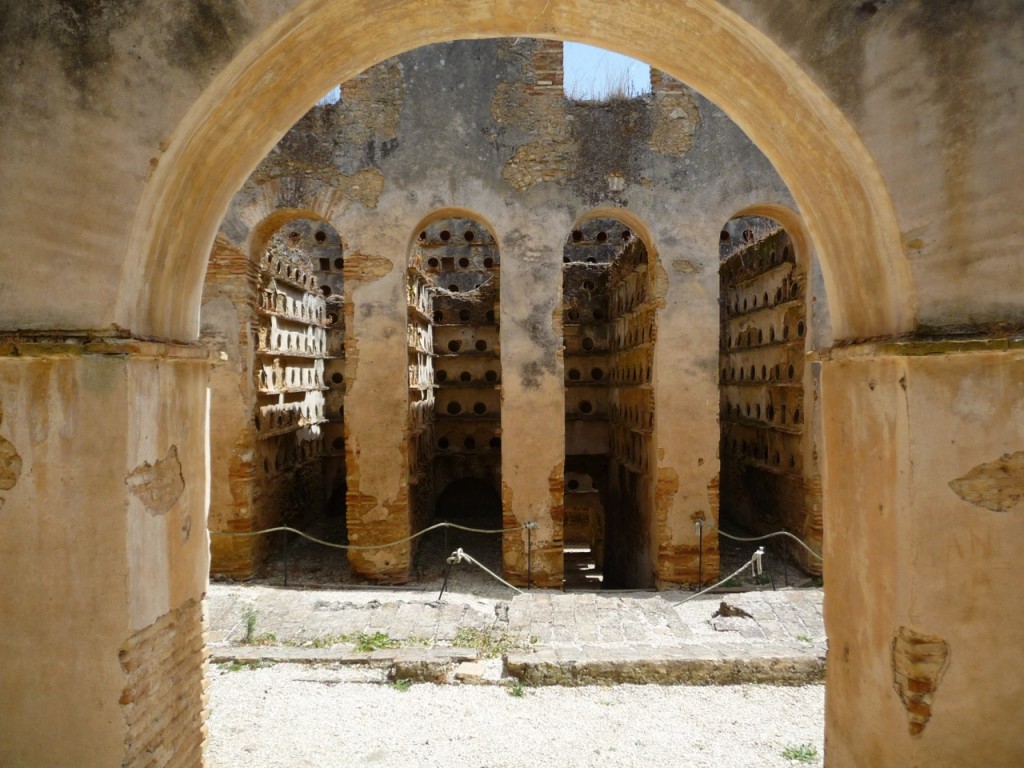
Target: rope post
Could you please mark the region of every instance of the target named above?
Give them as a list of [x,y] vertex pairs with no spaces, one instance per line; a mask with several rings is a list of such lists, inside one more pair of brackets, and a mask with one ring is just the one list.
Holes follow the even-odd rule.
[[532,522],[528,522],[526,525],[527,537],[527,567],[528,575],[527,588],[528,590],[532,589]]
[[288,587],[288,530],[282,531],[284,537],[283,540],[283,585]]
[[437,601],[440,602],[447,586],[449,578],[454,562],[454,557],[449,557],[447,560],[447,564],[442,585]]
[[703,544],[703,521],[699,519],[696,522],[699,541],[698,570],[698,580],[697,589],[701,590],[703,580],[702,576]]

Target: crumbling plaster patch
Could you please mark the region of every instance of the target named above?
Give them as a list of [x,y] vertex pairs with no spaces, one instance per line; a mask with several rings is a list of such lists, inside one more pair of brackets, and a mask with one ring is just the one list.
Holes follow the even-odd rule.
[[[13,443],[0,436],[0,490],[9,490],[13,488],[19,479],[22,468],[22,460]],[[0,424],[2,424],[3,415],[2,404],[0,404]]]
[[1024,451],[1019,451],[1012,454],[1005,454],[996,460],[978,465],[964,475],[949,482],[949,487],[964,500],[974,505],[996,512],[1008,512],[1022,505],[1024,498]]
[[894,688],[908,714],[910,734],[916,736],[921,734],[931,717],[934,695],[949,664],[950,649],[948,643],[939,636],[922,633],[904,626],[895,633],[891,647]]
[[132,495],[139,499],[152,515],[165,515],[174,505],[183,493],[185,485],[176,445],[172,445],[164,458],[158,460],[151,466],[147,461],[135,468],[125,479],[125,483]]

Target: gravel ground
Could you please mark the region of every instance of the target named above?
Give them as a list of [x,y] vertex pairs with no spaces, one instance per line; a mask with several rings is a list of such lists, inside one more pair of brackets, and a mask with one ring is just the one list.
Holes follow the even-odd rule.
[[[722,768],[822,765],[824,687],[789,688],[766,686],[689,687],[634,686],[524,689],[520,698],[497,686],[438,686],[420,683],[404,691],[379,683],[379,671],[282,664],[273,667],[235,671],[214,668],[210,674],[208,764],[213,768],[252,766],[290,768],[333,768],[346,765],[404,768],[484,768],[676,766]],[[783,749],[807,744],[816,749],[817,759],[802,763],[784,758]]]

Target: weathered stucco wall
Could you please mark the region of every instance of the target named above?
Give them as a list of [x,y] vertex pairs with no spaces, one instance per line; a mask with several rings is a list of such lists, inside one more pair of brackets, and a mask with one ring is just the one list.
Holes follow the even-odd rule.
[[[184,760],[199,761],[202,681],[201,600],[205,588],[208,540],[205,527],[206,459],[206,369],[203,351],[89,338],[0,339],[0,456],[0,510],[4,524],[0,555],[10,586],[0,597],[6,630],[0,642],[6,662],[0,670],[0,686],[5,690],[0,764],[101,765],[148,748],[179,752]],[[180,725],[159,734],[175,712],[180,712]],[[160,638],[149,640],[154,625],[162,627]]]
[[1024,755],[1016,727],[1023,686],[1015,651],[1024,640],[1024,630],[1015,618],[1024,610],[1024,598],[1012,587],[1022,526],[1021,447],[1024,441],[1024,359],[1019,340],[1012,344],[905,343],[837,353],[822,363],[826,512],[826,627],[829,637],[826,744],[829,765],[1013,765]]
[[[214,236],[233,193],[286,130],[329,87],[402,50],[456,36],[527,35],[585,40],[639,56],[700,90],[733,117],[772,162],[792,193],[820,262],[837,340],[966,328],[993,336],[1024,321],[1018,220],[1021,207],[1024,20],[1014,3],[879,3],[680,0],[415,0],[373,8],[345,0],[286,0],[78,5],[50,1],[6,3],[0,18],[0,145],[6,182],[0,190],[1,327],[7,330],[91,329],[141,338],[194,339],[202,281]],[[1005,352],[995,361],[966,344],[954,365],[942,359],[850,363],[834,377],[823,363],[822,411],[852,431],[825,439],[826,526],[829,640],[838,662],[829,662],[828,765],[905,765],[914,753],[923,762],[1024,763],[1011,719],[1020,697],[1012,617],[1021,612],[1015,597],[987,573],[1007,574],[1020,558],[1021,518],[1016,507],[1000,513],[945,497],[947,483],[1022,449],[1017,419],[957,415],[942,366],[980,390],[976,402],[1003,402],[1021,376],[1021,360]],[[136,506],[122,482],[141,463],[155,464],[176,444],[191,515],[203,513],[193,490],[205,474],[199,458],[205,396],[192,374],[168,373],[170,352],[127,354],[124,366],[154,375],[133,401],[126,386],[106,400],[96,392],[91,354],[62,389],[35,387],[37,360],[4,350],[1,434],[22,458],[18,484],[3,490],[4,614],[19,617],[3,640],[3,689],[24,692],[2,702],[1,757],[16,764],[116,764],[127,755],[119,703],[123,690],[115,656],[128,639],[200,595],[206,561],[196,539],[169,557],[172,524],[125,538]],[[897,682],[911,677],[892,666],[894,636],[901,652],[941,637],[951,650],[926,726],[911,736]],[[97,470],[94,452],[77,440],[33,446],[32,429],[58,411],[89,418],[90,434],[105,435],[111,462]],[[59,478],[74,480],[85,562],[60,562],[45,589],[36,569],[67,544],[68,525],[51,523],[65,498]],[[400,228],[364,253],[402,255],[423,205]],[[921,589],[945,573],[958,588],[890,603],[896,590]],[[479,191],[495,229],[516,237],[497,195]],[[371,347],[363,351],[400,379],[407,359]],[[398,305],[397,283],[376,281],[356,290]],[[961,509],[978,544],[969,559],[964,528],[936,526]],[[534,224],[566,232],[575,217],[547,210]],[[62,358],[79,345],[63,342],[41,354],[46,366],[73,365]],[[518,472],[547,478],[558,457],[546,453]],[[194,680],[202,665],[201,649],[175,645]],[[880,501],[890,513],[882,538],[868,514]],[[896,371],[903,365],[916,398],[908,409]],[[50,661],[45,682],[33,677],[42,647]],[[716,211],[707,221],[712,234],[736,211]],[[189,716],[199,716],[201,698],[188,690]],[[44,722],[65,736],[59,743],[39,733]],[[541,425],[562,420],[560,410],[541,411]],[[975,671],[988,685],[967,687],[966,670]],[[356,321],[405,327],[383,315]],[[104,611],[86,613],[87,598],[102,600]],[[404,415],[404,398],[380,412]],[[505,273],[506,295],[523,278]],[[7,448],[4,485],[15,464]],[[115,398],[123,410],[94,408]],[[154,439],[136,454],[128,445]],[[685,236],[673,242],[698,250]]]
[[[667,341],[644,336],[657,360],[648,385],[659,419],[651,428],[651,476],[644,481],[643,525],[631,534],[626,558],[641,557],[623,584],[696,582],[700,557],[693,519],[717,520],[715,408],[694,407],[694,402],[712,402],[716,384],[718,225],[753,200],[776,206],[791,206],[790,195],[762,154],[717,108],[676,81],[655,70],[650,96],[597,103],[572,102],[563,95],[561,44],[522,38],[440,44],[387,60],[343,87],[340,103],[314,108],[290,131],[243,185],[222,225],[222,236],[241,244],[278,209],[313,208],[343,231],[350,251],[375,254],[373,279],[391,283],[389,300],[348,298],[354,318],[386,315],[391,323],[401,322],[407,301],[403,280],[412,247],[381,247],[401,232],[420,247],[413,217],[435,219],[456,206],[493,227],[506,261],[495,334],[501,333],[501,458],[507,528],[535,521],[533,570],[540,583],[558,585],[562,575],[563,439],[551,416],[565,408],[560,257],[573,220],[605,213],[635,227],[653,250],[649,273],[651,311],[671,316],[658,331]],[[407,376],[390,378],[376,365],[371,400],[350,392],[348,432],[360,452],[349,451],[349,470],[357,475],[372,445],[374,469],[386,493],[369,494],[349,483],[348,527],[362,543],[396,541],[421,526],[433,505],[429,498],[411,515],[407,490],[410,443],[404,435],[358,414],[378,411],[382,392],[396,400],[408,391]],[[388,325],[351,326],[347,343],[361,359],[369,346],[386,345],[394,357],[406,340]],[[357,571],[370,576],[401,580],[411,564],[408,552],[356,554]],[[526,581],[525,533],[506,536],[506,572]],[[706,565],[712,572],[717,551],[713,534],[704,537]],[[353,179],[375,179],[372,197],[360,197]],[[349,386],[358,387],[366,368],[349,363]],[[538,460],[550,451],[550,465]]]

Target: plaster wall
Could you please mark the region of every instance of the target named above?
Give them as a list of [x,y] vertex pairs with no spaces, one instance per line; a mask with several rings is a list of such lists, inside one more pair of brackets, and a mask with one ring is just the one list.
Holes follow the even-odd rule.
[[[824,400],[825,478],[829,516],[825,529],[826,628],[830,641],[827,673],[826,746],[828,765],[1015,765],[1024,758],[1016,727],[1022,686],[1014,655],[1024,636],[1017,617],[1024,608],[1024,598],[1011,587],[1022,529],[1019,468],[1024,431],[1024,360],[1019,345],[896,344],[835,357],[822,362],[822,395]],[[901,651],[909,634],[923,638],[908,654]],[[863,574],[857,581],[837,575],[852,572]],[[857,471],[850,471],[850,456],[858,457]]]
[[[396,360],[407,338],[395,328],[406,319],[406,269],[420,232],[436,229],[436,222],[463,215],[492,227],[503,259],[500,307],[502,471],[507,528],[535,522],[533,570],[543,584],[561,584],[563,436],[554,415],[564,410],[561,272],[563,245],[576,220],[617,219],[647,242],[653,256],[648,273],[652,310],[667,317],[659,326],[651,391],[669,404],[658,408],[658,446],[642,496],[648,530],[638,533],[646,564],[630,578],[633,584],[696,582],[699,557],[694,518],[717,519],[716,390],[718,230],[728,215],[757,201],[781,207],[792,205],[788,192],[763,155],[718,109],[674,79],[654,71],[650,96],[602,103],[574,103],[563,96],[561,44],[525,38],[437,44],[387,60],[342,86],[342,101],[310,110],[261,163],[234,198],[220,237],[241,247],[281,210],[312,208],[344,232],[349,261],[361,274],[347,298],[355,323],[346,327],[348,355],[348,433],[357,449],[349,450],[349,529],[366,544],[399,540],[420,527],[424,511],[412,512],[407,494],[409,440],[376,416],[389,400],[408,396],[407,378],[374,363],[371,390],[359,389],[368,369],[357,361],[382,344]],[[412,549],[354,555],[358,573],[390,580],[407,578]],[[506,575],[526,582],[526,535],[521,532],[506,535]],[[378,492],[365,492],[359,465],[372,457]],[[713,571],[717,551],[713,536],[705,536],[704,566]],[[374,284],[373,299],[364,298],[359,282]],[[386,318],[388,323],[360,323],[360,318]]]
[[[197,731],[201,723],[202,646],[183,656],[142,654],[151,673],[164,683],[133,689],[123,653],[151,625],[190,601],[197,606],[204,590],[207,540],[205,528],[205,365],[194,350],[54,338],[37,341],[4,339],[0,370],[3,393],[0,434],[8,447],[0,505],[4,521],[0,537],[0,559],[9,573],[23,576],[0,596],[0,612],[8,629],[0,642],[6,660],[0,673],[3,696],[0,765],[104,765],[132,744],[171,710],[176,695],[191,701],[180,727]],[[189,613],[186,624],[199,636],[199,609]],[[167,744],[172,746],[185,730],[168,733]],[[182,754],[198,756],[198,741]],[[147,718],[133,718],[134,710],[146,710]]]

